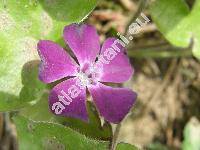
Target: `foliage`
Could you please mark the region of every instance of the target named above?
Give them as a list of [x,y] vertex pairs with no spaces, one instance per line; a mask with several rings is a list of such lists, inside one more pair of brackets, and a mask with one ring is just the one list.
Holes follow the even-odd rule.
[[[0,112],[19,110],[17,115],[12,118],[16,126],[19,140],[19,149],[22,150],[41,150],[46,149],[50,150],[61,149],[77,150],[75,149],[101,150],[108,149],[113,136],[110,122],[102,121],[92,103],[88,102],[87,107],[89,118],[89,122],[84,122],[76,119],[56,116],[51,113],[48,108],[48,101],[49,89],[54,84],[44,85],[38,78],[38,74],[39,58],[37,52],[37,44],[40,39],[45,39],[54,41],[64,47],[65,45],[62,39],[63,29],[66,25],[76,22],[80,23],[90,14],[97,4],[98,0],[15,0],[0,1]],[[200,19],[200,0],[196,0],[192,8],[190,9],[184,0],[156,0],[150,7],[150,13],[159,30],[168,41],[173,45],[177,47],[187,47],[191,46],[193,54],[196,58],[200,59]],[[199,122],[193,119],[186,126],[184,132],[183,150],[199,150],[200,133]],[[117,150],[137,150],[138,148],[132,145],[124,143],[119,143],[116,147]],[[153,144],[148,149],[168,149],[159,144]],[[161,57],[161,55],[156,55],[157,51],[151,51],[150,54],[146,53],[144,54],[156,57]],[[140,50],[137,56],[143,56]]]
[[66,149],[75,150],[80,149],[95,150],[93,149],[100,150],[106,150],[108,146],[109,142],[102,142],[89,139],[82,135],[70,129],[60,125],[51,123],[40,122],[36,122],[26,119],[25,117],[17,116],[18,117],[14,117],[14,121],[17,127],[19,142],[19,149],[22,150],[28,150],[26,149],[33,150],[45,150],[43,149],[53,150],[57,149],[62,150]]
[[40,1],[32,0],[22,0],[18,1],[9,0],[5,1],[1,1],[0,4],[0,66],[0,111],[6,111],[18,109],[25,106],[31,102],[38,100],[42,94],[46,87],[45,85],[38,80],[38,75],[37,71],[38,67],[38,62],[39,58],[37,52],[37,44],[39,39],[47,39],[55,41],[62,44],[61,38],[64,26],[69,24],[73,22],[79,22],[90,13],[95,6],[97,2],[96,0],[76,0],[77,1],[65,0],[66,1],[60,0],[56,1],[52,0],[38,0]]
[[192,47],[193,55],[199,59],[200,59],[200,28],[199,24],[200,22],[198,18],[200,17],[200,0],[197,0],[191,10],[189,8],[185,1],[181,0],[158,0],[152,4],[151,9],[151,13],[153,20],[156,24],[158,28],[169,42],[178,47],[188,47],[191,43],[192,41]]
[[184,141],[182,146],[183,150],[199,150],[200,148],[200,123],[197,118],[193,117],[195,118],[191,118],[191,119],[187,124],[185,127],[184,132]]

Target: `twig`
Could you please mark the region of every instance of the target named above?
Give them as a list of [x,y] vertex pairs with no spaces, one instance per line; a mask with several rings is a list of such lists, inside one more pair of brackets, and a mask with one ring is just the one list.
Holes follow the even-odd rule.
[[141,28],[140,33],[141,34],[152,32],[156,31],[157,29],[156,25],[153,23],[149,24],[148,24],[143,28]]
[[129,25],[133,23],[137,18],[145,7],[146,5],[147,0],[141,0],[139,4],[139,6],[136,12],[131,18],[128,23],[125,31],[126,34],[124,35],[128,35],[128,33]]
[[158,42],[160,43],[155,43],[146,45],[142,44],[138,44],[132,47],[129,47],[130,52],[131,51],[143,49],[144,50],[153,49],[157,50],[156,49],[160,50],[158,49],[163,49],[167,50],[168,49],[172,49],[172,46],[166,42]]
[[153,96],[152,97],[148,102],[146,105],[147,108],[143,109],[145,110],[144,113],[145,114],[151,109],[154,101],[159,98],[162,93],[165,89],[169,83],[172,75],[177,66],[177,59],[173,59],[171,63],[169,68],[168,69],[166,74],[162,83],[157,89]]
[[142,108],[144,111],[141,112],[137,117],[141,118],[143,116],[150,112],[152,110],[153,112],[152,108],[152,104],[153,106],[156,99],[157,100],[163,92],[170,82],[172,80],[170,80],[173,74],[177,67],[177,59],[173,59],[171,62],[171,63],[167,71],[162,83],[161,84],[155,91],[156,91],[150,98],[148,102],[144,104]]
[[135,5],[133,2],[134,1],[128,0],[119,0],[119,1],[123,6],[125,8],[130,11],[132,11],[136,10]]
[[[3,115],[4,114],[0,113],[0,142],[3,134],[3,124],[4,126],[3,119]],[[0,148],[1,150],[1,146]]]
[[5,129],[4,127],[5,136],[4,134],[2,141],[1,139],[1,143],[0,147],[1,145],[0,149],[5,150],[11,149],[16,150],[18,150],[18,146],[17,145],[15,129],[12,127],[14,127],[11,122],[10,119],[10,115],[7,111],[5,114],[4,112]]

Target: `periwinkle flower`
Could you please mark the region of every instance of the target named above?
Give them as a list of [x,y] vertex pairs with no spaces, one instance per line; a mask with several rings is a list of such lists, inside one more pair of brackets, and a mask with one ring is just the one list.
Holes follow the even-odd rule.
[[[128,58],[125,53],[125,49],[119,42],[117,43],[115,38],[108,38],[104,43],[100,50],[100,44],[99,37],[96,30],[93,26],[84,24],[82,25],[72,24],[64,28],[64,39],[73,52],[77,59],[78,63],[70,57],[65,50],[53,42],[45,40],[38,41],[38,51],[41,58],[41,63],[39,69],[39,79],[45,83],[49,83],[68,77],[69,79],[62,82],[55,86],[50,93],[49,98],[49,106],[52,112],[59,115],[77,118],[88,121],[88,116],[86,106],[86,92],[87,88],[91,95],[95,105],[101,115],[108,121],[114,123],[119,123],[124,118],[131,108],[136,100],[136,93],[129,89],[125,88],[113,88],[105,85],[102,83],[121,83],[129,79],[132,75],[133,71]],[[112,48],[114,43],[114,45],[117,49]]]

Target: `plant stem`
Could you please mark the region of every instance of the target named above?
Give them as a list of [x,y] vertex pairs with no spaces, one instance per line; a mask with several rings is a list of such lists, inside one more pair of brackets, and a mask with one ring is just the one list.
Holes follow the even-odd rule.
[[181,49],[167,50],[163,50],[147,49],[142,49],[138,50],[131,50],[133,51],[129,50],[128,52],[128,56],[130,57],[139,58],[165,58],[184,57],[188,57],[192,56],[192,51],[189,49],[183,49],[185,50]]
[[119,123],[116,127],[113,137],[112,142],[111,149],[109,150],[115,150],[116,149],[117,141],[119,134],[121,126],[121,123]]

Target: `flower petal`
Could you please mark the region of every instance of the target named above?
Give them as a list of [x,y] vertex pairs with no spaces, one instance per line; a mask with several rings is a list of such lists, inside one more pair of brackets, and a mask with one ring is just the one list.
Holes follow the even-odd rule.
[[93,26],[84,24],[82,25],[75,24],[71,24],[71,25],[65,27],[64,32],[64,37],[65,41],[69,46],[72,50],[76,56],[81,66],[85,64],[86,63],[90,63],[94,62],[96,58],[99,53],[100,49],[100,44],[99,37],[96,30]]
[[96,84],[98,85],[93,85],[89,87],[88,88],[93,98],[93,100],[101,115],[108,121],[114,123],[119,123],[126,115],[130,110],[136,99],[137,95],[136,93],[129,89],[125,88],[114,88],[107,86],[104,85],[100,83]]
[[51,41],[44,40],[40,40],[38,44],[38,52],[41,58],[41,62],[39,70],[39,76],[40,80],[46,83],[54,82],[55,81],[61,79],[70,75],[72,76],[75,74],[78,67],[78,66],[73,59],[69,56],[65,50],[55,43]]
[[77,85],[78,81],[78,79],[76,78],[72,78],[63,82],[62,82],[53,88],[49,96],[49,106],[51,110],[54,114],[64,116],[78,118],[87,121],[88,119],[87,111],[85,101],[86,103],[86,89],[85,87],[81,88]]
[[[121,45],[118,43],[115,45],[119,48],[117,52],[117,49],[112,48],[112,44],[114,43],[116,39],[114,38],[108,38],[104,43],[102,47],[100,57],[96,65],[97,68],[102,68],[102,69],[99,81],[106,82],[121,83],[126,81],[131,77],[133,73],[133,69],[129,61],[129,59],[127,55],[125,53],[125,48]],[[119,51],[121,52],[118,52]]]

